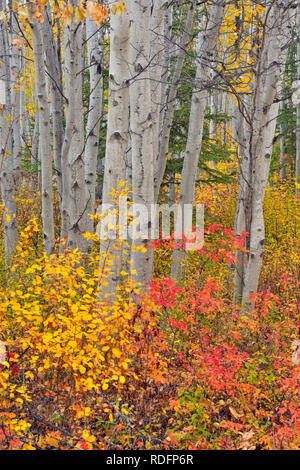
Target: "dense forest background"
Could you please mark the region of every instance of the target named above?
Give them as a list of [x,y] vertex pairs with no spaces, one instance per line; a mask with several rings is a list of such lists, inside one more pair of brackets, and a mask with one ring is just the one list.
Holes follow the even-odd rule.
[[[0,449],[46,450],[53,449],[242,449],[247,450],[296,449],[299,443],[299,324],[300,64],[300,3],[296,0],[125,0],[19,0],[0,0],[0,182],[1,188],[0,263]],[[204,227],[197,226],[194,212],[192,240],[205,238],[202,246],[191,250],[179,215],[188,216],[188,207],[204,207]],[[154,207],[166,208],[171,236],[163,236],[165,212],[159,212],[160,234],[154,238],[151,223],[140,215]],[[140,236],[122,237],[124,227],[137,232]],[[119,202],[126,201],[125,219]]]

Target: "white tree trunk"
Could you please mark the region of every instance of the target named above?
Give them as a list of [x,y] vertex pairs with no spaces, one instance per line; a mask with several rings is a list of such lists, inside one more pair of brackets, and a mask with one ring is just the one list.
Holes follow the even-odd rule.
[[[7,269],[11,264],[12,256],[14,255],[16,246],[18,241],[18,234],[16,214],[15,183],[14,185],[14,160],[12,156],[12,127],[8,118],[11,113],[11,89],[10,66],[8,58],[8,46],[7,35],[4,24],[1,20],[0,25],[0,56],[4,58],[0,72],[1,87],[0,112],[0,171],[1,193],[2,201],[4,208],[3,213],[5,252],[5,258]],[[3,9],[3,2],[0,0],[0,9]]]
[[10,32],[9,37],[10,45],[9,43],[10,64],[11,86],[11,108],[13,120],[12,129],[12,151],[14,162],[14,173],[15,183],[18,187],[21,183],[21,143],[20,120],[20,92],[18,89],[17,84],[19,79],[19,75],[21,71],[21,55],[18,49],[12,42],[13,40],[18,38],[18,28],[16,18],[16,13],[10,11]]
[[249,164],[248,180],[245,185],[246,191],[246,199],[244,216],[246,230],[249,234],[248,241],[249,254],[248,261],[244,275],[243,298],[247,308],[251,302],[250,298],[252,293],[257,291],[265,244],[265,232],[263,210],[263,204],[271,160],[273,143],[279,107],[279,101],[284,73],[287,54],[288,50],[285,46],[291,38],[292,31],[290,17],[291,13],[290,9],[286,9],[283,4],[274,3],[266,8],[263,44],[261,49],[256,72],[256,79],[250,115]]
[[[219,111],[219,102],[220,94],[218,90],[213,90],[210,97],[210,113],[215,116],[220,112]],[[216,140],[217,138],[217,134],[218,124],[217,122],[216,117],[215,118],[210,120],[209,135],[210,139],[212,140]]]
[[[122,16],[115,15],[111,15],[110,50],[108,114],[106,147],[103,190],[102,198],[103,204],[112,204],[112,210],[117,210],[117,206],[113,200],[112,189],[118,191],[120,181],[125,181],[126,177],[126,155],[128,147],[129,105],[129,41],[129,12],[122,12]],[[104,262],[107,270],[107,286],[103,286],[102,290],[102,294],[113,293],[119,283],[122,258],[121,247],[117,241],[109,240],[101,240],[101,253],[102,257],[101,262]],[[114,226],[119,224],[119,214],[116,214],[116,220]],[[106,253],[110,256],[105,261]],[[104,261],[112,262],[110,266]],[[127,11],[131,8],[127,3]]]
[[59,63],[59,59],[52,26],[52,17],[50,7],[48,3],[45,8],[44,17],[44,21],[41,25],[41,29],[46,62],[46,69],[48,73],[50,81],[51,110],[53,126],[53,151],[55,167],[55,173],[57,184],[57,188],[61,205],[62,195],[62,169],[61,156],[64,133],[63,119],[64,115],[62,90],[63,88],[62,83],[61,68]]
[[[20,90],[20,129],[21,147],[23,147],[27,140],[27,133],[28,129],[27,127],[28,123],[28,119],[26,105],[26,97],[25,88],[22,86]],[[24,44],[23,46],[22,44],[22,48],[21,55],[22,53],[21,62],[21,69],[24,74],[25,68],[25,67]]]
[[151,91],[152,109],[151,113],[152,117],[153,143],[154,155],[157,157],[159,145],[159,135],[160,117],[163,98],[162,93],[163,90],[162,85],[164,58],[164,53],[166,42],[164,35],[165,21],[167,4],[167,0],[153,0],[151,19],[150,26],[151,30],[150,39],[150,56],[151,60],[150,71],[150,83]]
[[94,221],[88,214],[95,215],[96,184],[97,178],[97,161],[99,140],[100,124],[103,118],[102,114],[103,104],[103,79],[102,75],[103,61],[103,46],[99,44],[99,40],[98,27],[92,18],[87,18],[86,31],[88,58],[88,62],[90,77],[90,90],[88,116],[86,128],[86,152],[85,175],[87,206],[86,215],[86,231],[93,234],[94,228]]
[[[164,36],[164,43],[162,63],[161,88],[161,104],[159,124],[159,133],[158,152],[159,150],[159,144],[161,136],[163,121],[165,113],[165,108],[167,103],[168,97],[167,93],[168,91],[171,73],[171,67],[172,45],[171,41],[172,39],[173,13],[173,8],[172,3],[169,3],[165,11],[164,26],[163,34]],[[155,160],[159,157],[157,153]]]
[[38,104],[39,122],[40,144],[41,173],[42,193],[42,212],[44,249],[49,257],[54,251],[55,245],[54,234],[53,199],[52,176],[52,162],[50,132],[50,115],[47,92],[47,83],[45,77],[45,67],[44,65],[42,36],[39,24],[31,14],[30,17],[30,22],[32,33],[35,70],[36,92]]
[[[149,0],[130,0],[130,62],[131,70],[130,99],[130,126],[132,149],[132,165],[133,203],[142,205],[150,212],[150,207],[154,202],[153,178],[154,174],[154,157],[152,123],[151,109],[152,109],[149,65],[150,55],[150,22],[151,6]],[[140,232],[144,233],[145,239],[134,239],[131,257],[133,270],[137,272],[135,279],[144,286],[152,278],[153,252],[149,238],[150,227],[147,221],[143,219],[140,224]],[[145,253],[141,248],[145,247]]]
[[186,23],[177,58],[169,93],[160,139],[158,156],[155,155],[154,180],[154,192],[155,200],[158,199],[161,183],[164,176],[168,154],[169,143],[172,124],[175,110],[176,100],[176,96],[179,85],[182,70],[187,46],[190,42],[190,36],[197,4],[197,0],[193,0],[189,7]]
[[[67,237],[67,247],[73,250],[77,248],[80,251],[85,251],[87,244],[83,235],[86,231],[86,202],[85,181],[84,158],[84,132],[83,115],[81,63],[82,39],[82,27],[81,23],[75,23],[73,15],[72,21],[70,26],[66,26],[64,50],[65,95],[67,99],[66,110],[66,126],[62,152],[63,189],[62,214],[62,227],[61,238]],[[71,4],[74,10],[78,4],[78,0],[71,0]]]
[[[250,179],[249,177],[250,161],[249,149],[250,133],[248,129],[248,124],[239,109],[237,111],[236,115],[235,130],[238,143],[238,153],[240,157],[239,164],[239,176],[238,180],[239,186],[237,204],[236,209],[235,226],[234,228],[236,233],[241,236],[246,230],[246,213],[248,213],[248,187]],[[235,267],[235,274],[234,283],[235,287],[234,296],[235,303],[241,303],[243,294],[243,290],[245,282],[245,271],[247,263],[247,258],[245,253],[240,250],[237,254],[237,261]]]
[[36,185],[35,174],[35,170],[37,173],[37,169],[39,160],[39,154],[38,156],[39,150],[39,116],[38,109],[35,114],[33,131],[31,141],[31,168],[30,185],[30,189],[33,193],[34,192]]
[[[207,81],[209,83],[211,66],[213,61],[214,51],[222,22],[224,14],[225,2],[221,0],[218,4],[209,6],[209,18],[207,22],[205,30],[200,32],[200,36],[197,42],[197,67],[190,114],[188,134],[183,166],[179,200],[179,206],[184,218],[184,209],[185,204],[193,204],[194,200],[195,186],[198,171],[199,156],[201,151],[203,130],[204,119],[208,96]],[[173,255],[173,259],[171,271],[171,275],[174,279],[178,277],[182,261],[185,257],[185,252],[180,249],[175,249]]]
[[[280,173],[280,179],[283,183],[286,180],[287,172],[286,173],[287,167],[286,142],[286,122],[281,122],[280,129],[280,135],[281,133],[280,142],[280,166],[281,164]],[[281,101],[280,108],[281,113],[284,112],[287,103],[285,101]],[[282,85],[282,89],[284,89],[285,85],[285,77],[284,77]],[[299,57],[300,59],[300,55],[299,53]],[[298,72],[298,76],[300,75]],[[300,119],[300,114],[299,117]]]

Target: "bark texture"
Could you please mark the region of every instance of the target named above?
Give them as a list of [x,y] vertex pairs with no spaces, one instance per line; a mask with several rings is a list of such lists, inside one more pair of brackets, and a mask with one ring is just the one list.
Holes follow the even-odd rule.
[[39,24],[31,14],[30,17],[30,22],[32,33],[35,70],[36,88],[36,92],[38,104],[40,143],[41,174],[42,206],[43,235],[44,249],[49,256],[54,252],[55,243],[54,240],[54,228],[53,205],[52,170],[51,139],[50,141],[50,115],[47,91],[47,87],[43,54],[43,47],[42,36]]
[[[154,166],[153,133],[151,109],[152,110],[150,75],[149,67],[150,55],[150,28],[151,6],[149,0],[130,0],[130,50],[129,54],[131,75],[130,88],[130,126],[132,150],[132,170],[133,200],[134,204],[140,204],[150,212],[150,207],[154,202],[154,190],[153,186]],[[149,238],[150,227],[147,219],[142,217],[139,224],[140,233],[144,235],[144,240],[137,239],[133,241],[133,245],[131,257],[133,270],[137,271],[136,280],[144,285],[150,281],[152,274],[153,252]]]
[[[202,144],[203,128],[205,112],[208,98],[208,91],[211,67],[213,63],[214,53],[221,25],[223,20],[225,5],[224,0],[215,5],[211,5],[209,9],[209,16],[204,30],[200,31],[197,43],[197,67],[190,114],[189,121],[188,137],[185,152],[180,189],[179,204],[180,211],[184,219],[185,207],[186,204],[193,204],[194,200],[195,187],[198,171],[199,158]],[[185,254],[184,250],[179,249],[175,249],[173,255],[173,259],[171,271],[171,276],[177,279]]]
[[269,4],[266,9],[263,41],[258,60],[253,94],[249,110],[250,118],[247,123],[250,135],[246,137],[245,156],[240,177],[243,181],[237,208],[236,227],[239,233],[243,230],[248,232],[247,243],[249,254],[243,265],[239,265],[239,281],[237,295],[245,304],[247,309],[251,302],[251,294],[257,291],[265,244],[265,231],[263,209],[263,205],[272,154],[273,143],[279,107],[281,89],[287,54],[287,50],[285,46],[291,38],[292,31],[291,16],[292,12],[281,3],[276,3]]
[[[3,216],[5,251],[5,258],[7,269],[11,264],[12,256],[14,255],[16,246],[18,241],[18,232],[17,227],[15,189],[14,166],[12,143],[13,126],[9,118],[12,112],[11,101],[11,87],[10,64],[8,49],[8,43],[7,32],[2,21],[0,27],[0,54],[3,59],[0,71],[1,98],[0,107],[0,172],[1,194],[4,207]],[[0,0],[0,10],[4,7],[4,1]]]
[[[111,204],[111,213],[106,215],[111,217],[111,222],[114,227],[118,226],[119,222],[119,215],[116,201],[112,194],[113,190],[118,191],[120,182],[126,180],[126,157],[128,146],[129,107],[129,13],[128,11],[120,16],[116,15],[112,15],[111,20],[110,43],[109,91],[108,112],[106,147],[103,191],[102,198],[103,204]],[[101,261],[106,264],[107,274],[107,286],[103,288],[103,293],[108,294],[114,292],[120,280],[120,275],[122,258],[121,247],[117,241],[108,240],[101,240]],[[117,228],[115,236],[119,236]],[[102,223],[101,230],[105,230]],[[109,235],[112,236],[111,232],[108,228]],[[127,8],[129,11],[130,4]]]

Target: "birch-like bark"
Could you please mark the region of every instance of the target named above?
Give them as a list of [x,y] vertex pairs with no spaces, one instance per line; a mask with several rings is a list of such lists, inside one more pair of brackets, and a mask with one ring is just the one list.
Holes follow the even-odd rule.
[[[21,146],[23,147],[26,142],[27,138],[28,124],[28,119],[26,105],[26,95],[24,87],[22,86],[20,90],[20,130]],[[24,49],[24,45],[22,45],[21,54],[21,70],[24,74],[25,70],[25,62]]]
[[[130,189],[132,186],[132,154],[131,139],[130,134],[129,132],[128,139],[128,146],[126,154],[126,166],[125,175],[127,183]],[[127,196],[130,197],[130,195]]]
[[40,25],[36,20],[29,8],[30,14],[30,23],[32,34],[36,88],[36,92],[38,104],[40,145],[42,204],[43,239],[44,249],[48,256],[54,253],[55,246],[54,233],[53,198],[52,177],[52,159],[51,150],[50,127],[50,113],[47,92],[47,86],[43,54],[44,56],[42,37]]
[[197,4],[197,0],[193,0],[189,7],[186,23],[176,61],[174,72],[170,89],[164,117],[159,146],[159,151],[157,156],[155,156],[154,175],[154,191],[155,201],[157,201],[161,185],[165,172],[168,154],[169,143],[172,124],[174,116],[176,101],[176,96],[180,81],[186,50],[190,42],[190,36]]
[[102,74],[103,64],[103,44],[99,45],[100,36],[98,32],[98,27],[93,19],[87,17],[86,30],[88,61],[90,80],[90,90],[88,116],[86,128],[86,147],[85,172],[86,194],[87,203],[86,216],[86,231],[93,234],[94,228],[94,221],[89,215],[94,216],[95,212],[96,189],[97,173],[97,162],[100,127],[100,123],[103,118],[102,114],[103,104],[103,78]]
[[[169,204],[170,208],[174,203],[175,205],[176,195],[176,188],[175,181],[176,175],[175,171],[172,171],[169,176]],[[178,155],[171,155],[170,158],[171,161],[179,157],[176,156]]]
[[[235,130],[238,143],[239,165],[239,169],[238,184],[239,186],[234,229],[237,234],[241,236],[246,230],[246,215],[249,211],[248,206],[248,200],[247,196],[249,189],[249,175],[250,165],[249,144],[250,138],[249,125],[245,118],[239,109],[237,109],[235,126]],[[234,292],[234,300],[238,305],[242,302],[244,283],[245,285],[245,273],[247,262],[247,257],[244,251],[240,250],[237,253],[237,261],[235,265],[234,283],[235,287]]]
[[152,105],[151,113],[152,117],[153,141],[153,148],[155,157],[158,153],[159,143],[159,134],[160,118],[162,103],[162,83],[164,59],[164,54],[166,41],[164,37],[165,21],[166,11],[168,0],[152,0],[152,11],[150,25],[151,30],[150,39],[150,56],[151,60],[150,69],[150,81]]
[[21,182],[21,141],[20,118],[20,92],[17,86],[21,69],[21,56],[20,51],[13,43],[14,40],[18,38],[18,29],[16,17],[16,13],[11,10],[9,24],[10,28],[9,41],[10,66],[11,84],[11,108],[13,121],[12,126],[12,151],[14,162],[14,177],[16,186],[20,186]]
[[[159,131],[158,152],[159,150],[159,142],[160,142],[162,126],[165,113],[165,110],[168,98],[168,91],[170,79],[171,71],[172,42],[171,44],[172,37],[173,15],[173,7],[172,3],[168,3],[165,11],[164,24],[164,28],[163,32],[164,36],[164,42],[162,64],[161,87],[161,105],[159,123]],[[156,161],[158,154],[155,159]]]
[[209,132],[209,136],[212,141],[217,139],[217,134],[218,124],[216,118],[216,116],[219,112],[219,99],[220,95],[218,90],[213,90],[210,97],[210,112],[214,117],[214,118],[210,120]]
[[[150,24],[151,6],[149,0],[130,0],[130,63],[131,69],[130,98],[130,126],[132,149],[132,165],[133,203],[142,205],[142,211],[148,210],[149,216],[151,206],[154,202],[154,191],[153,187],[154,167],[153,135],[151,109],[152,109],[149,65],[150,55]],[[153,250],[149,239],[151,227],[146,216],[142,217],[139,213],[139,226],[140,232],[139,236],[144,237],[144,240],[140,238],[133,240],[131,257],[133,270],[137,273],[134,277],[136,281],[144,285],[152,278]]]
[[[0,99],[0,156],[0,177],[2,202],[4,207],[3,215],[5,250],[5,260],[7,268],[10,267],[12,258],[14,254],[18,240],[18,232],[16,214],[15,183],[14,185],[14,161],[12,151],[12,126],[9,120],[11,113],[11,88],[10,65],[8,50],[8,46],[7,33],[5,28],[5,24],[1,20],[0,25],[0,53],[2,60],[2,66],[0,70],[0,84],[1,88]],[[0,11],[3,7],[3,1],[0,0]]]
[[53,150],[57,188],[61,206],[62,196],[62,169],[61,156],[64,133],[64,126],[63,121],[64,117],[63,98],[62,92],[63,88],[62,82],[61,69],[59,62],[59,56],[57,46],[55,42],[52,24],[52,17],[50,5],[48,3],[45,7],[44,16],[44,21],[41,25],[41,30],[45,55],[45,62],[50,82],[51,111],[53,126]]
[[[280,142],[280,179],[282,183],[286,180],[287,172],[287,165],[286,144],[286,123],[282,121],[280,127],[280,135],[281,133]],[[286,103],[287,102],[283,101],[280,104],[280,109],[281,113],[283,113],[286,107]],[[284,77],[282,85],[282,89],[284,89],[285,85],[285,77]],[[300,59],[300,55],[299,53],[299,57]]]
[[261,267],[264,254],[265,238],[265,233],[263,209],[263,204],[268,177],[277,118],[279,109],[279,102],[287,54],[287,50],[284,46],[288,43],[292,36],[291,17],[291,10],[282,4],[272,3],[266,9],[263,44],[259,56],[250,115],[249,162],[248,180],[246,186],[246,198],[244,215],[245,221],[245,229],[249,233],[247,244],[249,251],[248,261],[243,278],[244,282],[242,298],[246,305],[246,310],[251,303],[251,294],[257,291]]
[[[197,43],[197,61],[198,61],[195,80],[195,86],[193,92],[190,116],[187,142],[184,157],[179,199],[179,208],[184,219],[185,204],[193,204],[199,159],[202,143],[203,128],[205,112],[208,96],[208,84],[210,77],[210,72],[214,55],[214,49],[216,45],[221,25],[223,20],[225,5],[225,1],[219,1],[218,4],[211,5],[209,9],[209,16],[204,32],[201,31]],[[174,250],[171,271],[171,276],[176,279],[179,274],[181,264],[186,255],[180,248]]]
[[[81,65],[82,37],[82,27],[81,23],[75,23],[73,16],[70,26],[66,26],[64,41],[64,57],[65,95],[67,100],[66,107],[66,125],[62,153],[63,187],[62,216],[62,225],[61,238],[67,238],[67,247],[73,250],[77,248],[81,252],[86,250],[87,243],[83,235],[86,231],[86,219],[85,215],[86,209],[85,173],[84,168],[84,133],[83,114]],[[74,12],[78,4],[78,0],[73,0],[70,2]],[[62,249],[66,245],[62,245]]]
[[[127,8],[127,12],[123,12],[121,16],[115,15],[111,15],[110,48],[109,83],[109,94],[106,147],[103,190],[102,198],[103,204],[111,204],[111,211],[116,211],[116,220],[111,222],[118,233],[116,228],[119,224],[119,216],[116,203],[112,195],[113,190],[118,191],[120,181],[125,181],[126,175],[126,155],[128,147],[129,105],[129,78],[130,74],[129,69],[129,12],[131,6],[128,1]],[[107,240],[101,240],[101,262],[104,262],[107,270],[107,286],[102,286],[102,294],[113,293],[119,283],[122,258],[119,243],[109,239]],[[108,260],[112,263],[109,267],[107,264]],[[106,254],[109,254],[109,258],[104,259]],[[111,231],[108,230],[110,236]],[[112,215],[112,213],[106,215]]]
[[38,109],[35,114],[34,126],[33,131],[32,137],[31,154],[31,166],[30,185],[30,189],[33,193],[34,191],[36,186],[36,182],[35,175],[38,171],[39,153],[39,116]]
[[[285,133],[286,131],[286,127],[285,123],[282,123],[280,127],[281,138],[280,139],[280,179],[283,183],[286,179],[287,171],[286,173],[287,165],[286,144],[286,137]],[[300,113],[299,116],[300,118]]]

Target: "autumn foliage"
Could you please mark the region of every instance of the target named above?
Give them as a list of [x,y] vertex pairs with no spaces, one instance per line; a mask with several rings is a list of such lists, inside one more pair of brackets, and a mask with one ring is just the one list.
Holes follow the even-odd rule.
[[[156,71],[157,41],[167,33],[163,30],[139,47],[140,26],[151,8],[144,2],[67,1],[31,0],[27,2],[12,1],[0,11],[3,38],[11,36],[9,45],[16,52],[2,55],[26,59],[10,90],[22,97],[27,133],[19,147],[20,168],[12,167],[13,147],[4,148],[7,142],[14,141],[20,120],[6,104],[0,104],[2,120],[1,154],[0,271],[0,450],[294,450],[299,447],[300,429],[299,388],[300,343],[299,338],[299,230],[300,214],[293,158],[285,167],[285,175],[279,183],[278,141],[285,137],[286,152],[293,154],[298,132],[289,121],[297,120],[293,109],[286,121],[287,127],[276,126],[273,154],[256,154],[253,127],[264,134],[275,116],[266,112],[280,100],[286,109],[293,91],[291,76],[299,74],[287,65],[284,98],[275,98],[261,111],[268,121],[261,128],[255,121],[257,106],[250,107],[263,69],[262,89],[271,77],[280,75],[276,68],[281,59],[264,64],[266,35],[273,32],[265,19],[265,7],[256,2],[227,2],[217,35],[216,58],[210,49],[204,57],[201,44],[212,8],[225,2],[166,2],[174,8],[174,19],[163,71]],[[178,203],[183,180],[195,188],[192,204],[204,204],[204,247],[182,255],[181,273],[174,280],[170,274],[174,255],[185,247],[174,235],[153,241],[109,243],[105,254],[95,229],[108,193],[112,198],[114,216],[120,197],[128,199],[127,225],[132,219],[130,208],[134,201],[154,202],[155,156],[167,137],[168,145],[157,203]],[[234,277],[240,259],[251,260],[251,235],[235,223],[241,198],[238,180],[246,180],[245,219],[255,218],[264,200],[265,233],[258,242],[263,260],[257,292],[238,298]],[[39,33],[48,20],[61,80],[61,106],[56,109],[49,80],[49,93],[38,91],[38,65],[33,53],[39,49],[40,65],[47,64],[48,36],[41,38],[42,48],[37,47]],[[207,87],[203,108],[202,125],[194,134],[204,136],[195,153],[197,166],[183,179],[185,164],[190,157],[189,116],[194,97]],[[255,167],[249,169],[250,183],[243,176],[244,163],[270,159],[270,170],[260,176],[267,189],[254,194]],[[150,254],[143,264],[149,263],[151,282],[137,281],[143,257],[132,267],[135,252]],[[200,63],[211,62],[211,69],[200,87],[194,83]],[[63,129],[61,147],[60,168],[55,160],[55,131]],[[114,53],[117,67],[125,64],[126,73],[120,77],[108,65]],[[45,221],[51,217],[52,232],[47,235],[52,249],[45,249]],[[250,132],[246,148],[236,119],[242,117],[241,126]],[[117,33],[121,23],[109,30],[109,21],[124,19],[121,41]],[[42,127],[47,127],[49,153],[42,145]],[[98,42],[90,58],[86,43],[93,38]],[[87,39],[87,23],[92,19],[97,26]],[[294,47],[297,39],[288,39],[281,52]],[[110,228],[120,233],[120,213]],[[151,137],[141,140],[157,125],[157,141]],[[166,118],[170,102],[176,103],[172,118]],[[50,105],[49,120],[41,116],[46,103]],[[83,233],[91,219],[96,233]],[[151,18],[151,34],[162,25]],[[0,70],[9,70],[8,59],[1,59]],[[99,112],[91,126],[87,123],[98,105]],[[128,59],[119,59],[128,40]],[[57,80],[48,72],[41,89],[47,88],[47,79]],[[54,188],[50,212],[44,209]],[[62,112],[59,127],[53,124],[58,112]],[[159,97],[149,83],[162,87]],[[223,101],[213,110],[211,98]],[[87,153],[93,165],[84,168]],[[106,169],[112,180],[104,185]],[[154,56],[144,57],[147,46]],[[106,150],[115,141],[121,146]],[[145,113],[133,119],[138,109]],[[249,156],[239,154],[249,147]],[[186,30],[191,42],[183,40]],[[253,204],[259,194],[261,205]],[[185,58],[180,59],[180,50],[185,50]],[[139,11],[139,23],[132,20]],[[137,88],[144,82],[144,94]],[[41,168],[47,159],[49,170]],[[137,11],[128,12],[131,3]],[[197,123],[201,122],[199,113],[195,113]],[[110,42],[119,47],[113,52]],[[170,222],[172,233],[175,216]]]
[[[233,305],[229,271],[237,250],[244,249],[244,238],[238,238],[221,224],[210,224],[206,229],[206,243],[201,251],[189,256],[187,281],[178,284],[167,277],[169,241],[156,241],[157,275],[149,287],[148,293],[135,302],[139,289],[130,279],[124,281],[113,303],[100,302],[101,268],[98,255],[94,254],[87,259],[75,251],[47,257],[41,254],[41,233],[38,221],[30,218],[29,206],[24,212],[24,229],[21,235],[11,275],[0,291],[0,338],[3,344],[0,377],[0,445],[2,449],[236,449],[296,449],[299,436],[299,410],[297,396],[299,373],[298,357],[291,345],[297,338],[297,314],[299,306],[296,293],[300,283],[287,260],[280,267],[280,289],[272,276],[263,279],[263,290],[255,295],[252,313],[244,316],[242,308]],[[272,215],[279,222],[289,208],[290,200],[286,198]],[[292,230],[287,229],[291,249],[290,258],[298,255],[292,243]],[[277,265],[276,257],[266,263],[271,273]],[[276,237],[274,225],[269,224],[270,244]],[[271,189],[273,199],[281,191],[280,187]],[[266,215],[273,210],[267,197]],[[285,238],[277,246],[278,251],[287,243]],[[211,204],[211,214],[219,209]]]

